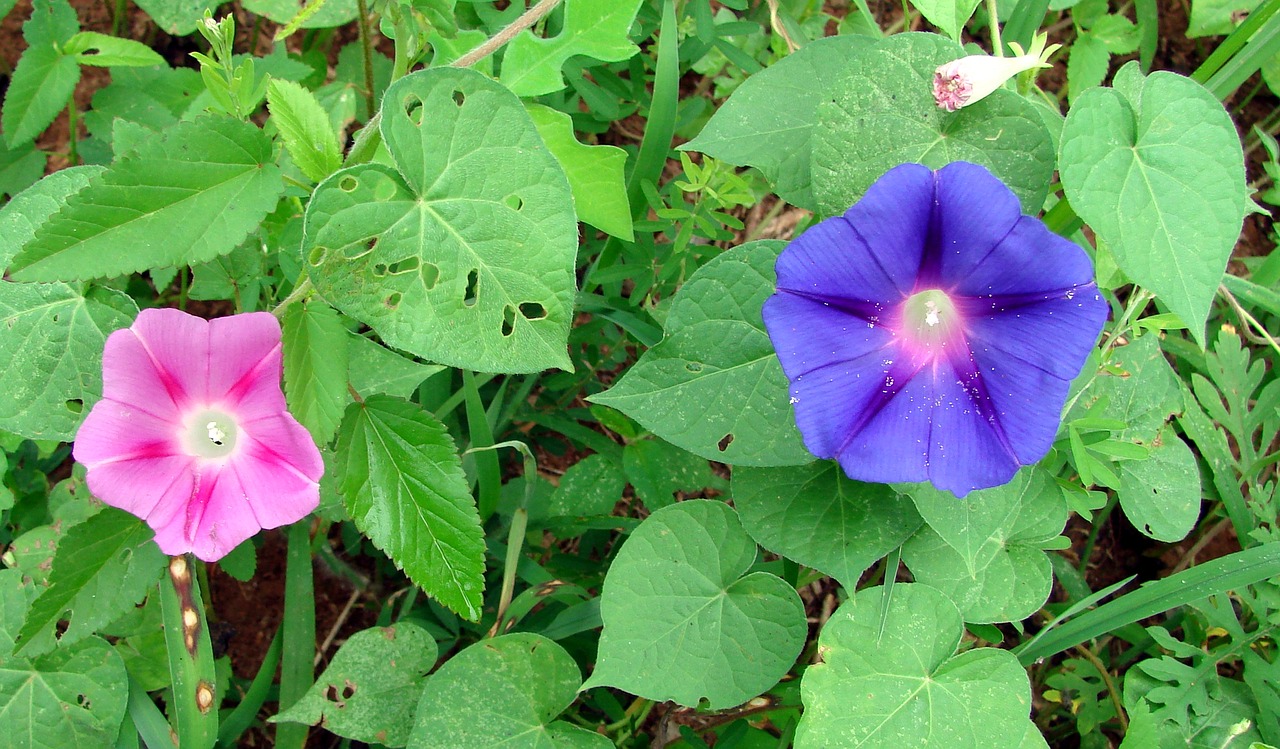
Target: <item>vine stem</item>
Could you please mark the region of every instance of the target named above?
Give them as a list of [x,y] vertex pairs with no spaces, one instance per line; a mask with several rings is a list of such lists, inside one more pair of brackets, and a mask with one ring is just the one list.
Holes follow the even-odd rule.
[[284,299],[272,310],[272,314],[278,318],[282,318],[286,309],[293,303],[307,296],[314,289],[308,276],[298,282],[298,283],[290,294]]
[[986,7],[990,20],[993,51],[996,57],[1004,57],[1004,49],[1001,37],[1001,32],[999,24],[997,0],[986,0]]
[[362,49],[364,73],[365,95],[367,110],[371,115],[377,110],[377,102],[375,97],[372,52],[372,44],[369,37],[368,24],[368,12],[366,0],[357,0],[358,17],[357,22],[359,40]]
[[[448,65],[452,67],[468,67],[485,58],[510,41],[522,31],[532,26],[557,6],[562,0],[542,0],[513,22],[482,44]],[[381,113],[379,110],[370,119],[366,126],[359,131],[346,159],[347,166],[370,159],[379,142]]]
[[[1255,343],[1268,345],[1280,355],[1280,344],[1276,340],[1257,319],[1244,308],[1225,285],[1219,285],[1218,293],[1224,297],[1245,324],[1245,336]],[[1250,332],[1250,328],[1257,333]]]

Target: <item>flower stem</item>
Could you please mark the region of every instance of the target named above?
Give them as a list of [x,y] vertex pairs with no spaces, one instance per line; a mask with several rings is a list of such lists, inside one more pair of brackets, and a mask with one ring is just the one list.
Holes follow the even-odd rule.
[[363,54],[364,82],[366,106],[371,116],[377,107],[377,101],[375,96],[372,55],[372,46],[368,29],[368,11],[366,0],[357,0],[357,7],[358,11],[357,22],[358,34]]
[[309,278],[304,276],[296,285],[292,292],[284,299],[272,310],[272,314],[278,318],[282,318],[286,309],[293,303],[307,296],[314,290]]
[[986,7],[989,17],[991,29],[991,36],[994,55],[997,57],[1004,57],[1004,48],[1001,37],[1001,32],[999,24],[997,0],[986,0]]

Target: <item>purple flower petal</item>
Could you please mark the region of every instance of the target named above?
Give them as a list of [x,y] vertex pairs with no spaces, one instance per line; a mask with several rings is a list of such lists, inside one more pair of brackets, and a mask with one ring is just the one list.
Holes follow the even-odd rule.
[[886,173],[846,215],[821,222],[789,245],[778,259],[778,292],[764,304],[764,321],[789,381],[798,426],[809,450],[819,457],[837,459],[851,478],[877,482],[926,481],[959,495],[1007,482],[1021,466],[1038,461],[1052,445],[1070,380],[1079,372],[1105,321],[1108,307],[1097,292],[1089,260],[1081,248],[1049,232],[1037,219],[1022,216],[1016,196],[981,166],[956,162],[935,173],[917,165],[904,165]]

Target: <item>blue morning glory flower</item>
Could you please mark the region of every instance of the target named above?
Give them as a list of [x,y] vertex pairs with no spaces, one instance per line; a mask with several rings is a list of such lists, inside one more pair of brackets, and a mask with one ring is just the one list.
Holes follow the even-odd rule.
[[763,305],[764,322],[790,384],[791,400],[806,447],[817,457],[837,460],[850,478],[872,482],[928,482],[959,495],[1008,482],[1019,468],[1042,459],[1054,440],[1070,381],[1078,374],[1099,335],[1109,309],[1097,289],[1090,260],[1081,248],[1049,231],[1039,219],[1023,215],[1015,194],[982,166],[958,161],[935,172],[919,164],[904,164],[885,173],[847,213],[820,222],[789,244],[777,260],[777,291]]

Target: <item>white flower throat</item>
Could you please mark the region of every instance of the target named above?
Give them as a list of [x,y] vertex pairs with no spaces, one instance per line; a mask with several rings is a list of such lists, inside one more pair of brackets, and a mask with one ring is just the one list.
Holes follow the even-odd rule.
[[232,415],[218,409],[206,408],[195,412],[185,419],[181,437],[181,442],[186,453],[193,457],[215,460],[228,457],[235,449],[239,432],[236,420]]

